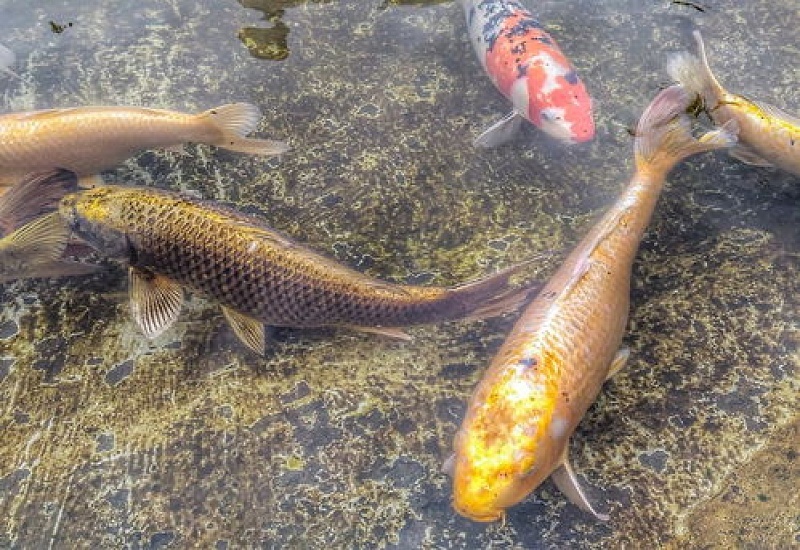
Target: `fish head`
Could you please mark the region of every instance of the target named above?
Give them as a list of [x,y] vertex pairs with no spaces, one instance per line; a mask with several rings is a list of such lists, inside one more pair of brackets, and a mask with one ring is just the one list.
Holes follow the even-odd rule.
[[539,128],[552,137],[569,144],[584,143],[592,140],[595,135],[595,126],[593,117],[592,102],[583,85],[579,81],[578,85],[564,87],[550,94],[546,103],[537,105],[534,122]]
[[506,509],[522,500],[548,477],[558,465],[561,451],[567,439],[566,428],[553,431],[551,425],[555,400],[552,388],[527,375],[519,376],[526,367],[515,366],[505,370],[501,380],[484,380],[472,400],[464,421],[455,439],[455,451],[452,465],[453,487],[453,505],[457,512],[470,519],[481,522],[495,521],[504,517]]
[[114,199],[114,190],[109,187],[98,187],[85,191],[71,194],[64,197],[59,204],[59,213],[74,233],[106,256],[126,258],[130,255],[130,245],[124,230],[118,225],[119,215],[119,200]]
[[568,144],[588,142],[594,138],[595,130],[592,100],[585,86],[568,60],[557,52],[551,51],[534,56],[524,68],[524,77],[520,77],[511,88],[509,97],[514,105],[514,109],[551,137]]

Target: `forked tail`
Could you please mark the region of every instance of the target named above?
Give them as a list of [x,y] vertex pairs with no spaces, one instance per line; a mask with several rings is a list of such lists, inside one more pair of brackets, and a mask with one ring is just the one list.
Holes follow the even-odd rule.
[[244,137],[255,130],[261,117],[258,107],[248,103],[236,103],[221,106],[204,112],[200,116],[208,118],[211,122],[222,134],[222,138],[212,144],[219,147],[233,151],[256,155],[279,155],[288,151],[289,147],[286,143],[281,141],[250,138]]
[[693,100],[690,94],[679,84],[661,91],[646,109],[637,125],[635,145],[636,168],[638,172],[653,172],[664,175],[683,159],[695,154],[733,146],[737,140],[736,136],[738,128],[733,120],[718,129],[706,133],[697,138],[692,135],[690,120],[686,113]]

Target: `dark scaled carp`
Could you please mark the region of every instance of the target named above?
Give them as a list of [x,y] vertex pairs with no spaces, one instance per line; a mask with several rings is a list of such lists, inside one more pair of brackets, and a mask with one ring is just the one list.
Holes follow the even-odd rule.
[[511,267],[483,279],[452,288],[400,285],[377,280],[337,263],[281,235],[251,217],[213,203],[188,198],[174,193],[144,188],[107,186],[67,195],[61,202],[59,211],[75,234],[105,255],[126,260],[130,266],[130,301],[135,322],[148,337],[155,337],[169,327],[180,313],[185,287],[217,301],[238,337],[255,352],[265,353],[265,326],[305,327],[343,326],[405,338],[398,327],[466,318],[491,317],[519,307],[532,289],[511,287],[508,280],[523,264]]

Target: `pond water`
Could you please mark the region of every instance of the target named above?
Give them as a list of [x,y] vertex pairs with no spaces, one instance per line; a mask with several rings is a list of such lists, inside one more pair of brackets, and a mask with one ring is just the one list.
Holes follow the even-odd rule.
[[[22,281],[0,287],[0,548],[130,547],[135,548],[347,547],[388,548],[787,547],[798,542],[798,267],[800,183],[793,174],[748,166],[719,153],[694,157],[672,172],[634,267],[631,317],[625,340],[632,353],[626,368],[607,384],[571,440],[572,463],[611,520],[601,524],[571,505],[549,481],[509,512],[505,524],[478,524],[458,516],[450,506],[450,480],[441,470],[471,391],[512,326],[514,317],[412,328],[413,342],[398,342],[341,330],[277,330],[270,355],[258,358],[239,343],[213,304],[193,296],[175,327],[151,342],[130,321],[125,268],[110,261],[99,275],[53,281]],[[691,30],[702,29],[715,73],[730,90],[798,112],[800,6],[796,0],[690,3],[621,0],[527,3],[570,57],[595,100],[597,138],[589,144],[563,147],[529,125],[512,144],[493,150],[475,150],[471,139],[509,109],[482,70],[468,40],[462,10],[456,2],[363,0],[314,2],[138,0],[134,2],[0,1],[0,40],[15,52],[20,80],[0,78],[3,111],[104,104],[139,105],[195,111],[234,101],[253,101],[265,115],[256,135],[290,141],[293,150],[277,160],[249,157],[203,146],[142,153],[106,175],[106,181],[189,191],[261,216],[271,227],[372,276],[399,282],[451,285],[551,250],[526,276],[545,280],[615,197],[632,174],[632,128],[643,108],[670,81],[664,69],[667,54],[692,47]]]

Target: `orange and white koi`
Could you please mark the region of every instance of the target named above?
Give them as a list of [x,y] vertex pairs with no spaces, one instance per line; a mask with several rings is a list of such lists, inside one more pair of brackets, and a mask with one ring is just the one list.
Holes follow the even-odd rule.
[[669,60],[667,68],[670,75],[687,89],[700,96],[705,110],[717,125],[722,125],[734,119],[739,127],[738,145],[730,150],[731,155],[746,163],[761,166],[775,166],[800,176],[800,118],[782,111],[776,107],[766,103],[754,101],[726,91],[714,76],[709,65],[700,31],[694,31],[694,35],[697,45],[699,57],[686,52],[673,55]]
[[620,348],[628,314],[632,263],[663,186],[666,175],[677,162],[693,154],[729,146],[736,140],[726,129],[717,129],[697,139],[691,135],[684,110],[692,103],[689,94],[678,85],[661,92],[648,107],[638,125],[635,148],[636,172],[622,195],[571,254],[521,316],[473,394],[464,420],[454,440],[455,453],[446,466],[453,475],[453,505],[460,514],[476,521],[493,521],[504,517],[506,509],[522,500],[549,475],[572,502],[601,519],[607,519],[590,505],[567,460],[568,441],[582,417],[597,396],[604,382],[625,364],[629,351]]
[[470,38],[480,62],[500,92],[512,102],[513,111],[478,137],[475,142],[476,146],[491,147],[499,145],[511,139],[521,125],[522,120],[526,119],[550,135],[564,142],[573,143],[585,142],[593,139],[595,132],[591,98],[573,66],[552,37],[522,4],[514,0],[460,0],[465,12]]
[[61,168],[71,171],[82,177],[93,176],[104,170],[112,168],[140,151],[156,148],[174,148],[188,142],[210,144],[233,151],[261,155],[278,155],[288,150],[284,142],[243,137],[256,128],[261,116],[258,107],[244,102],[221,106],[198,114],[189,114],[168,110],[118,106],[84,107],[23,112],[0,115],[0,186],[15,183],[31,172]]

